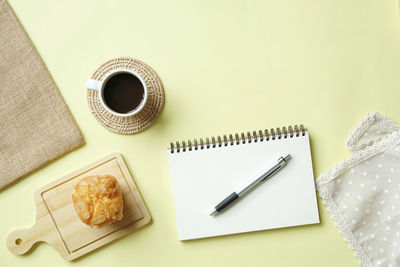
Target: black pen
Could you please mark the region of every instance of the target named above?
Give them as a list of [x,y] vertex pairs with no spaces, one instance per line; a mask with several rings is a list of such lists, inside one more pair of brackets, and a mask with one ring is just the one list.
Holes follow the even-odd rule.
[[235,201],[237,199],[244,195],[247,192],[263,181],[267,180],[269,178],[273,175],[279,170],[286,165],[286,164],[291,157],[290,154],[289,154],[284,157],[280,157],[268,170],[264,172],[260,175],[247,184],[241,187],[237,190],[236,190],[217,205],[214,210],[209,216],[213,216],[220,212],[225,208]]

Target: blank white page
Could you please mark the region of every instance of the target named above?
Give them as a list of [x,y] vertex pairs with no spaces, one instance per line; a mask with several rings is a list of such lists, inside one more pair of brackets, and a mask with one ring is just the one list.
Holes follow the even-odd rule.
[[[168,149],[168,155],[174,198],[179,240],[185,240],[261,230],[319,223],[319,218],[310,149],[308,131],[303,135],[266,141],[229,145],[220,147],[199,149],[190,151],[172,153]],[[241,198],[216,216],[209,216],[216,205],[240,186],[247,181],[264,170],[280,157],[290,153],[291,159],[286,166],[268,180],[259,184],[256,188]]]

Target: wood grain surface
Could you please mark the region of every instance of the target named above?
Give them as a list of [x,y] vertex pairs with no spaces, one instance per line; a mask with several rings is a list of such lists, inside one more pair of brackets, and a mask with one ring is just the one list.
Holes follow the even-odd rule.
[[[42,241],[49,243],[56,248],[65,259],[72,260],[102,246],[147,224],[151,221],[151,217],[120,153],[114,153],[106,157],[90,164],[70,174],[39,189],[35,193],[34,198],[36,205],[36,222],[30,229],[18,230],[10,234],[7,239],[7,246],[10,251],[18,255],[26,253],[36,243]],[[73,189],[76,183],[84,177],[90,175],[103,175],[108,174],[115,176],[118,181],[123,195],[124,201],[123,220],[101,228],[92,228],[88,226],[81,221],[76,213],[73,205],[72,196]]]

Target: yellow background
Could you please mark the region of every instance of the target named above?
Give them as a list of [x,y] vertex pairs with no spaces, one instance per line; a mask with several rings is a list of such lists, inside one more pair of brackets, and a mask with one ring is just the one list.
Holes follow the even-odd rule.
[[[114,263],[120,266],[241,266],[360,266],[319,199],[321,224],[251,233],[186,242],[178,242],[166,150],[170,141],[302,123],[310,130],[315,177],[350,155],[344,145],[345,139],[356,123],[369,112],[378,111],[396,121],[400,121],[400,83],[399,76],[400,54],[400,24],[397,0],[299,0],[261,1],[241,0],[174,1],[84,0],[8,0],[40,53],[78,124],[87,143],[77,150],[64,156],[6,189],[0,192],[0,266],[109,266]],[[32,226],[35,219],[33,196],[34,190],[112,152],[121,152],[153,217],[153,223],[142,229],[73,262],[64,261],[55,249],[43,242],[27,256],[15,256],[6,250],[5,241],[9,231]],[[155,69],[163,83],[166,95],[166,104],[161,116],[153,126],[140,134],[125,136],[112,133],[103,128],[90,114],[86,101],[85,81],[100,64],[119,55],[141,59]]]

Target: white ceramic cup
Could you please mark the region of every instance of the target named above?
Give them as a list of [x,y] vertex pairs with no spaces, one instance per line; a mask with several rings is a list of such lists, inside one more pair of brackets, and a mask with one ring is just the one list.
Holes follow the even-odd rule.
[[[104,76],[102,80],[87,79],[86,86],[89,89],[98,91],[101,105],[110,113],[116,116],[121,117],[127,117],[132,116],[140,112],[146,104],[148,95],[148,90],[146,85],[143,79],[139,74],[132,70],[123,68],[119,68],[109,72]],[[144,92],[142,102],[133,110],[126,113],[119,113],[109,108],[105,102],[104,95],[104,89],[106,85],[110,78],[121,73],[128,73],[134,76],[139,79],[143,86]]]

